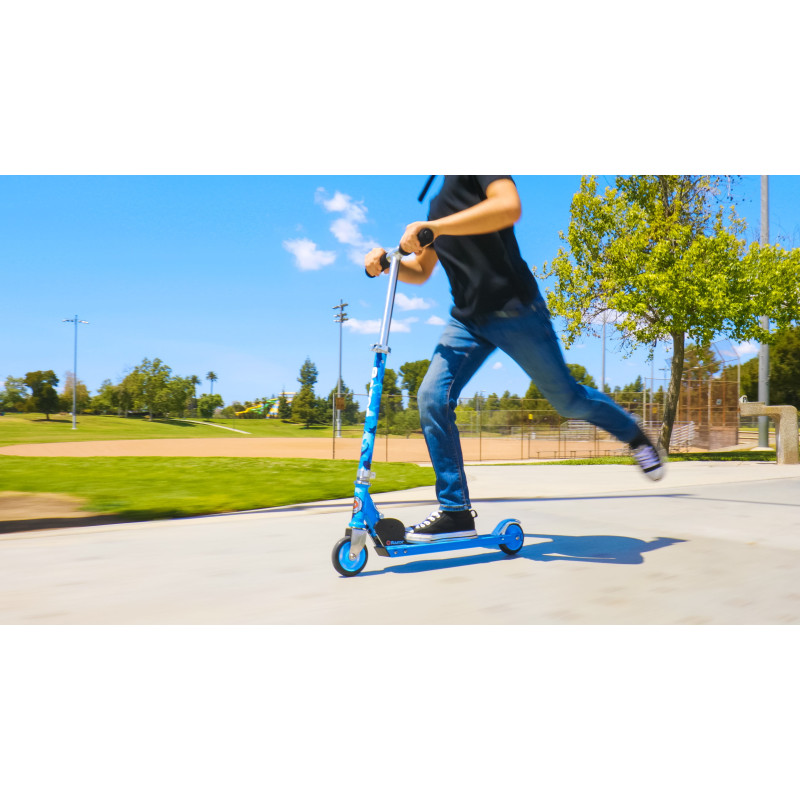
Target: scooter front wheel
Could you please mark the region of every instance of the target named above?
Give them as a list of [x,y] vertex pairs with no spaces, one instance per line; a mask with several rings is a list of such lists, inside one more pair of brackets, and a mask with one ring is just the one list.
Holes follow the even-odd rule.
[[346,577],[354,576],[362,571],[367,561],[368,554],[366,544],[361,550],[359,554],[354,558],[351,557],[351,539],[348,537],[344,537],[337,542],[332,551],[332,562],[335,569],[342,575]]
[[522,528],[517,524],[512,524],[507,527],[506,533],[509,538],[507,544],[499,543],[499,549],[507,555],[512,556],[519,552],[524,543],[524,536]]

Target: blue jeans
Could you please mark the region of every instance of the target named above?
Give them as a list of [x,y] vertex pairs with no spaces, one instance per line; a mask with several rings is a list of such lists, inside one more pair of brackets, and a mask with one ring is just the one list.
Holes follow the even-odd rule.
[[520,365],[559,414],[567,418],[585,420],[605,430],[623,442],[630,443],[639,432],[635,419],[601,392],[577,383],[567,367],[544,300],[539,297],[532,305],[477,320],[461,321],[451,318],[434,352],[430,367],[419,389],[418,398],[422,428],[436,476],[436,491],[441,510],[456,511],[470,508],[470,504],[455,413],[461,391],[493,351],[499,348]]

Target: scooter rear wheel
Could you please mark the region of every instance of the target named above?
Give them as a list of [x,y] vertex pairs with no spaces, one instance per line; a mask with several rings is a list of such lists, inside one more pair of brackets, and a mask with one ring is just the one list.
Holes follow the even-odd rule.
[[524,534],[522,528],[517,524],[510,524],[506,530],[506,534],[510,537],[507,544],[502,543],[498,545],[500,550],[506,554],[512,556],[518,553],[524,544]]
[[337,542],[332,551],[332,562],[335,569],[343,576],[348,577],[358,574],[366,565],[368,554],[366,544],[355,559],[351,559],[351,541],[350,537],[344,537]]

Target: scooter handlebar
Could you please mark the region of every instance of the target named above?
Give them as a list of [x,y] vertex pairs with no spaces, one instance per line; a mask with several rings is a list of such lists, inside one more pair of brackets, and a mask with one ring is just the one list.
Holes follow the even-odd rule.
[[[428,228],[422,228],[419,232],[417,237],[423,248],[428,246],[433,242],[434,238],[432,230]],[[387,254],[384,254],[380,260],[381,265],[384,272],[390,268],[390,262]],[[411,254],[398,247],[397,250],[401,256],[406,256]],[[370,277],[376,277],[370,275],[366,273]]]

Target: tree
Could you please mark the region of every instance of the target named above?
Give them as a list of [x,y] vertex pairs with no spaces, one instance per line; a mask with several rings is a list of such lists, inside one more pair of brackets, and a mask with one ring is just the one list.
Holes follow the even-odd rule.
[[3,391],[0,392],[0,410],[5,411],[22,411],[28,398],[27,389],[24,377],[15,378],[10,375],[5,379]]
[[60,381],[52,370],[25,373],[23,382],[31,391],[31,395],[26,404],[26,408],[44,414],[49,422],[49,414],[60,410],[59,398],[55,388]]
[[183,416],[195,394],[195,385],[190,377],[182,377],[174,376],[168,380],[165,388],[167,396],[166,401],[166,413],[178,417]]
[[294,422],[302,422],[306,428],[316,424],[320,424],[327,420],[322,408],[312,389],[308,386],[302,388],[294,397],[291,404],[291,417]]
[[187,416],[194,416],[197,411],[197,400],[196,387],[201,384],[201,379],[196,375],[192,375],[187,378],[191,383],[192,387],[191,394],[187,404]]
[[203,393],[197,400],[197,408],[198,412],[203,419],[208,419],[213,417],[215,410],[223,406],[223,402],[221,396],[218,394],[207,394]]
[[684,357],[684,365],[683,370],[689,381],[706,381],[719,372],[721,366],[721,362],[714,350],[709,344],[693,344],[686,347]]
[[290,420],[292,415],[291,405],[287,399],[285,393],[281,393],[278,400],[278,419],[285,421]]
[[218,379],[218,377],[216,373],[212,371],[209,371],[206,376],[206,379],[210,381],[210,394],[213,394],[213,390],[214,384]]
[[[73,403],[73,395],[74,373],[68,370],[65,375],[65,379],[64,388],[60,395],[61,405],[61,410],[71,410]],[[82,413],[91,405],[91,400],[89,392],[85,384],[78,380],[75,390],[75,404],[77,413]]]
[[318,371],[316,367],[307,357],[300,369],[298,381],[301,385],[301,389],[294,397],[291,404],[291,417],[293,421],[302,422],[306,428],[325,421],[326,417],[320,403],[315,395],[313,388],[317,381]]
[[134,405],[141,405],[148,413],[152,422],[154,415],[163,415],[168,413],[172,400],[171,394],[168,386],[171,376],[171,369],[158,358],[151,361],[145,358],[123,381],[126,391],[130,394]]
[[[342,381],[340,395],[343,407],[341,413],[341,420],[343,425],[352,425],[358,423],[359,409],[359,405],[355,400],[352,390]],[[332,417],[332,410],[338,387],[334,387],[329,394],[325,409],[326,415]]]
[[687,337],[702,347],[721,334],[734,341],[771,339],[759,323],[763,314],[782,326],[800,317],[800,251],[786,251],[779,245],[747,245],[743,237],[745,226],[730,207],[726,223],[725,210],[719,199],[726,179],[720,176],[617,176],[616,185],[598,196],[596,177],[583,177],[571,205],[569,232],[559,234],[565,246],[560,248],[545,274],[555,276],[555,287],[547,293],[550,309],[566,321],[566,344],[571,344],[605,311],[617,312],[614,324],[628,353],[642,344],[653,349],[658,341],[672,343],[671,370],[659,443],[667,449],[677,410]]
[[312,388],[316,383],[318,379],[318,371],[314,363],[307,357],[301,366],[298,381],[301,385],[301,388],[309,387]]
[[105,379],[95,394],[91,399],[90,406],[90,411],[96,414],[107,414],[117,407],[117,401],[115,395],[118,387],[114,386],[109,379]]
[[789,326],[777,332],[774,343],[770,347],[770,358],[769,381],[770,403],[792,405],[800,409],[800,326]]
[[399,370],[401,378],[401,386],[408,394],[409,399],[408,406],[409,409],[418,409],[417,396],[420,386],[431,363],[429,359],[425,359],[416,361],[403,363]]
[[[769,403],[775,405],[792,405],[800,409],[800,326],[794,325],[777,330],[769,354]],[[749,400],[754,401],[758,399],[759,369],[759,360],[758,356],[741,364],[741,394],[747,396]],[[736,366],[726,368],[725,375],[730,380],[736,380]]]
[[[592,388],[597,388],[595,381],[584,366],[578,364],[568,363],[567,367],[572,375],[578,383],[588,386]],[[544,400],[544,396],[533,381],[531,381],[525,395],[525,399]],[[549,409],[553,407],[548,404]]]
[[[391,368],[385,368],[379,412],[379,426],[384,433],[393,423],[393,419],[403,411],[402,400],[402,392],[398,384],[398,377],[396,372]],[[370,390],[370,384],[366,384],[366,389],[368,393]]]

